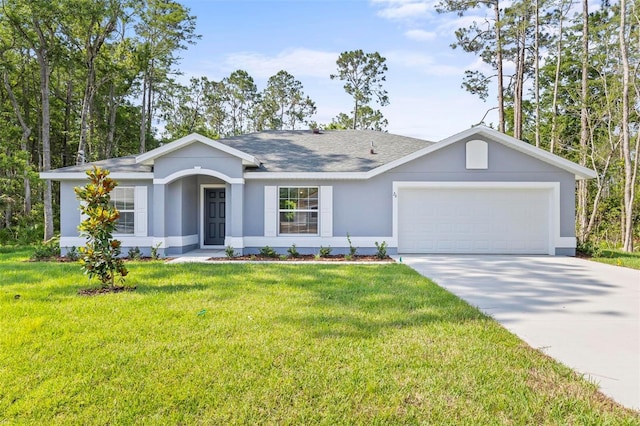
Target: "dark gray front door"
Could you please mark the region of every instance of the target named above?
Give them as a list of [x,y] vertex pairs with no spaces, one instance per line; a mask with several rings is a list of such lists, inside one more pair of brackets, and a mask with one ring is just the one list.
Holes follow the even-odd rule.
[[225,231],[225,188],[206,188],[204,194],[205,198],[204,213],[204,245],[224,245]]

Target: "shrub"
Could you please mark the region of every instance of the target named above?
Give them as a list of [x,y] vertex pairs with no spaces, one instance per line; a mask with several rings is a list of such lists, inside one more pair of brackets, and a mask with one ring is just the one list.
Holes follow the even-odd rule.
[[278,256],[278,255],[274,249],[267,245],[267,246],[264,247],[260,249],[259,254],[264,257],[273,258],[279,257]]
[[349,257],[347,258],[351,259],[356,255],[357,251],[357,247],[354,247],[351,240],[350,235],[347,233],[346,237],[349,245],[349,254],[346,256],[344,257]]
[[325,247],[321,246],[319,250],[319,257],[324,258],[326,258],[330,256],[332,251],[331,247]]
[[40,260],[49,259],[60,255],[59,242],[59,238],[55,237],[51,239],[40,243],[36,245],[34,252],[31,257],[32,260]]
[[86,172],[89,182],[83,187],[74,188],[77,197],[81,202],[80,210],[86,217],[79,226],[80,233],[87,238],[86,246],[80,248],[82,269],[90,278],[97,277],[104,288],[114,286],[116,275],[120,275],[119,281],[123,282],[128,272],[119,256],[121,252],[121,245],[120,241],[113,239],[112,234],[116,230],[119,213],[110,202],[110,193],[118,184],[108,176],[110,171],[94,167]]
[[136,246],[137,247],[133,247],[128,250],[128,258],[131,260],[139,260],[142,258],[142,254],[140,248]]
[[585,241],[585,242],[577,244],[576,250],[577,252],[590,257],[600,257],[602,254],[602,248],[596,244],[591,241]]
[[298,252],[295,244],[294,244],[289,248],[287,250],[288,255],[293,258],[298,258],[300,255],[300,253]]
[[225,251],[226,257],[231,258],[235,257],[236,255],[236,253],[233,247],[229,245],[227,247],[226,245]]
[[384,259],[387,258],[387,245],[386,240],[379,244],[376,240],[375,244],[377,249],[376,256],[376,257],[380,259]]
[[156,245],[151,247],[151,258],[155,260],[158,260],[160,257],[159,253],[159,249],[161,245],[161,243],[159,243]]
[[79,259],[80,255],[76,246],[72,246],[71,248],[67,248],[67,253],[66,251],[65,257],[69,259],[69,260],[76,261]]

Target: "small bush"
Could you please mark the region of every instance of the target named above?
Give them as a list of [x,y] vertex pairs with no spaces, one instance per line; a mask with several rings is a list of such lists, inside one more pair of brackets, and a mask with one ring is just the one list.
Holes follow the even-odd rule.
[[585,242],[577,244],[576,251],[581,254],[591,257],[600,257],[602,254],[602,248],[591,241],[585,241]]
[[319,250],[319,257],[324,258],[326,258],[330,256],[332,251],[331,247],[325,247],[321,246]]
[[349,245],[349,253],[346,257],[349,259],[352,259],[357,253],[357,247],[354,247],[351,240],[350,235],[347,233],[346,237]]
[[274,249],[267,245],[267,246],[264,247],[260,249],[259,254],[264,257],[273,258],[279,257],[278,256],[278,255]]
[[289,248],[287,250],[288,255],[293,258],[297,258],[301,255],[300,254],[297,249],[295,244],[294,244]]
[[65,257],[73,261],[75,261],[79,260],[80,256],[80,255],[76,246],[72,246],[71,248],[67,248],[67,253],[66,251]]
[[155,260],[158,260],[160,257],[159,253],[159,249],[161,245],[161,243],[159,243],[156,245],[151,247],[151,258]]
[[384,259],[387,258],[387,245],[386,240],[379,244],[376,240],[375,244],[377,249],[376,256],[376,257],[380,259]]
[[35,248],[33,255],[31,257],[32,260],[42,260],[51,258],[56,257],[60,255],[59,243],[59,239],[55,237],[47,241],[39,243]]
[[128,251],[128,258],[131,260],[139,260],[142,258],[142,254],[140,248],[136,246],[137,247],[130,248]]
[[225,253],[227,258],[232,258],[236,256],[236,253],[233,247],[229,245],[225,247]]

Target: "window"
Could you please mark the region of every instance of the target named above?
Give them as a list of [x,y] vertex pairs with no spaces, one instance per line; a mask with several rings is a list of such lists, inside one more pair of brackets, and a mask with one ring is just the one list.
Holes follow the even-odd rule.
[[135,230],[134,222],[135,223],[135,187],[115,187],[111,194],[111,204],[119,211],[120,215],[117,223],[116,234],[134,234]]
[[318,199],[319,187],[279,187],[279,234],[318,234]]

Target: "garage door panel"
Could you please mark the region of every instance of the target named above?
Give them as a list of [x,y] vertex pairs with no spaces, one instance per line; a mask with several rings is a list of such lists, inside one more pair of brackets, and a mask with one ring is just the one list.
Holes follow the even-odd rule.
[[442,253],[547,254],[549,245],[549,189],[503,189],[499,188],[483,189],[457,188],[401,188],[398,193],[398,248],[400,252],[433,253]]

